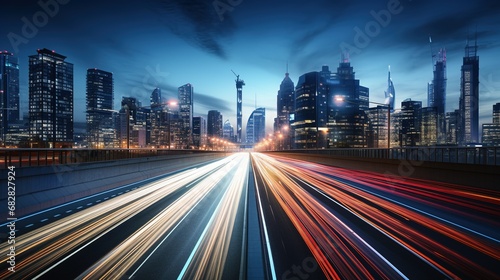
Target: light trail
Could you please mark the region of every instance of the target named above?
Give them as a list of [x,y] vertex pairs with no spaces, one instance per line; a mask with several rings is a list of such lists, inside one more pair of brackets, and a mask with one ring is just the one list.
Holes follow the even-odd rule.
[[177,279],[220,279],[222,278],[231,239],[234,228],[234,224],[239,207],[239,202],[242,198],[244,187],[248,183],[249,156],[246,154],[241,160],[231,182],[227,188],[223,197],[219,203],[209,222],[205,228],[183,269]]
[[264,179],[266,184],[302,237],[325,274],[330,279],[372,278],[374,273],[394,279],[407,279],[395,267],[382,258],[380,253],[376,252],[344,223],[325,208],[312,196],[305,191],[279,170],[280,163],[258,154],[252,154],[257,169]]
[[[16,238],[16,268],[15,275],[6,270],[0,272],[1,280],[7,277],[20,278],[31,278],[43,275],[55,267],[53,263],[61,264],[60,260],[65,256],[72,254],[81,247],[93,241],[95,237],[100,236],[111,228],[116,227],[165,197],[177,191],[202,177],[212,173],[216,170],[220,173],[226,171],[223,167],[229,164],[233,164],[234,155],[221,160],[208,164],[197,169],[189,170],[180,173],[152,183],[84,210],[56,221],[17,237]],[[0,245],[0,251],[6,251],[11,246],[6,242]],[[2,256],[2,263],[7,262],[7,256]]]
[[[371,226],[405,248],[448,277],[452,278],[469,277],[498,278],[498,268],[493,265],[486,266],[468,254],[474,254],[493,263],[500,261],[500,245],[497,238],[460,224],[462,220],[473,221],[498,229],[500,196],[498,192],[420,180],[397,180],[393,178],[389,180],[382,175],[324,166],[282,157],[271,157],[260,154],[252,154],[256,168],[264,180],[266,185],[303,238],[328,278],[347,278],[396,277],[388,274],[392,271],[384,267],[384,263],[395,270],[399,277],[404,277],[395,267],[368,243],[364,246],[360,246],[367,241],[352,231],[342,222],[347,217],[335,216],[323,203],[312,190],[327,198],[344,209],[361,221]],[[422,210],[420,206],[425,206],[428,210]],[[448,218],[441,217],[445,212]],[[454,217],[459,217],[454,221],[450,221]]]

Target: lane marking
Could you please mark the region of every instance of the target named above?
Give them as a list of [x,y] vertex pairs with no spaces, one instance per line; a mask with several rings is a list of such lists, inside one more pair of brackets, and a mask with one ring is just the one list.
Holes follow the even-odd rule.
[[138,271],[148,260],[164,242],[175,230],[189,215],[208,194],[205,194],[186,214],[172,229],[161,241],[153,250],[144,260],[129,277],[128,279],[132,279],[134,276]]
[[[185,168],[156,176],[136,182],[132,183],[105,191],[92,195],[78,199],[65,203],[49,208],[27,215],[16,219],[19,221],[53,210],[79,202],[98,196],[132,186],[140,184],[146,184],[162,178],[166,178],[170,176],[192,170],[196,170],[198,168],[192,166],[200,166],[204,165],[209,164],[218,160],[219,159],[214,159]],[[8,222],[0,224],[0,227],[5,226],[9,224]],[[111,196],[114,197],[115,195]],[[79,209],[81,208],[76,208]]]
[[276,280],[276,274],[272,252],[270,245],[269,237],[265,219],[262,208],[263,209],[261,201],[260,192],[258,188],[257,178],[255,178],[256,177],[256,173],[254,171],[254,182],[254,186],[257,192],[257,199],[259,203],[259,209],[260,215],[262,219],[262,224],[264,232],[266,243],[266,248],[268,252],[270,266],[272,279]]

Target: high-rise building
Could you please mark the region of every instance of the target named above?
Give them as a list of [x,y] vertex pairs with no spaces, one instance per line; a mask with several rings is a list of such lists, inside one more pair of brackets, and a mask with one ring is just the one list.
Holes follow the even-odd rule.
[[19,126],[20,114],[19,81],[19,69],[18,58],[11,53],[6,51],[0,51],[0,146],[5,145],[7,135],[12,125]]
[[193,144],[195,148],[200,149],[204,148],[206,146],[207,140],[207,124],[205,118],[199,116],[193,118]]
[[438,119],[436,107],[424,107],[421,111],[421,130],[420,145],[425,146],[433,146],[437,144],[437,119]]
[[369,89],[360,85],[359,80],[355,79],[355,74],[347,56],[343,56],[336,73],[332,73],[327,66],[323,66],[321,72],[310,72],[299,77],[295,91],[295,110],[292,125],[294,139],[293,147],[300,149],[336,147],[367,147],[367,139],[365,132],[369,126],[365,110],[368,110],[369,96]]
[[289,127],[290,123],[290,114],[293,113],[294,107],[294,82],[290,79],[288,71],[285,73],[285,77],[281,83],[280,88],[277,95],[277,132],[282,132]]
[[110,148],[114,147],[116,137],[113,122],[113,102],[114,98],[113,83],[113,74],[109,72],[97,69],[87,69],[86,88],[86,130],[88,147],[93,148]]
[[37,50],[36,55],[29,56],[29,110],[30,136],[33,146],[58,148],[56,147],[71,147],[73,142],[73,64],[65,61],[66,57],[53,51],[47,49]]
[[181,121],[180,126],[179,138],[181,146],[180,148],[189,148],[192,144],[192,132],[193,124],[192,126],[193,114],[193,86],[188,83],[178,88],[179,116]]
[[161,89],[159,88],[155,88],[151,94],[150,99],[150,104],[151,108],[155,108],[163,106],[162,105],[162,100]]
[[400,145],[404,147],[405,146],[410,146],[410,147],[419,145],[421,138],[420,139],[421,133],[422,107],[422,101],[413,101],[410,99],[405,99],[401,104],[401,127],[399,136],[400,138]]
[[366,112],[369,122],[367,133],[367,147],[372,148],[385,148],[389,145],[387,143],[388,139],[387,135],[388,131],[388,110],[387,106],[378,105],[377,107],[369,108]]
[[318,90],[319,72],[310,72],[300,76],[296,86],[294,95],[295,103],[294,118],[292,124],[291,122],[293,137],[293,147],[297,149],[302,149],[315,148],[317,140],[317,129],[316,124],[317,120],[316,109]]
[[246,140],[247,144],[253,145],[258,143],[266,137],[265,126],[265,108],[258,108],[253,111],[248,120],[246,128]]
[[280,86],[277,97],[277,117],[275,121],[275,133],[279,133],[283,138],[282,140],[284,149],[289,149],[293,136],[291,132],[290,120],[291,114],[293,117],[294,111],[294,94],[295,86],[293,82],[289,77],[288,68],[286,74],[285,72],[285,77],[281,83]]
[[479,142],[479,58],[477,54],[477,40],[473,46],[470,46],[468,41],[465,48],[465,55],[463,58],[463,64],[461,70],[460,99],[459,101],[460,123],[461,127],[458,141],[460,145],[474,144]]
[[216,110],[211,110],[208,112],[207,121],[207,137],[212,138],[222,138],[223,136],[222,116],[220,112]]
[[242,140],[242,89],[245,84],[244,80],[239,79],[239,75],[237,75],[236,83],[237,95],[237,119],[236,138],[236,142],[241,144]]
[[120,140],[120,146],[124,148],[136,148],[145,147],[150,143],[151,119],[151,110],[145,107],[141,107],[141,103],[135,97],[122,97],[122,101],[121,103],[122,107],[120,111],[120,117],[117,130],[118,137]]
[[132,134],[133,129],[137,119],[137,112],[140,105],[136,98],[132,97],[122,97],[121,106],[119,113],[119,117],[115,123],[118,137],[121,148],[128,148],[133,147]]
[[455,111],[446,113],[446,145],[457,145],[457,141],[459,130],[459,119],[460,115],[459,110],[455,110]]
[[497,103],[493,105],[493,122],[491,123],[487,123],[482,125],[482,141],[483,145],[488,146],[500,146],[500,103]]
[[493,123],[498,124],[500,124],[500,103],[497,103],[493,105]]
[[228,119],[224,122],[223,127],[223,138],[231,142],[235,142],[234,133],[234,128],[229,121],[229,119]]
[[367,139],[365,133],[368,127],[368,119],[365,112],[369,107],[369,88],[360,85],[360,81],[355,78],[355,74],[348,58],[344,55],[337,69],[337,73],[332,80],[325,82],[329,85],[328,106],[328,122],[327,126],[328,136],[328,147],[345,147],[358,148],[367,147]]
[[432,84],[428,86],[429,91],[432,90],[428,96],[428,107],[436,107],[437,117],[438,115],[437,126],[437,144],[445,144],[446,132],[445,114],[446,106],[446,97],[447,79],[446,66],[447,64],[446,51],[443,47],[437,54],[433,55],[433,77]]
[[151,141],[151,108],[142,107],[139,102],[139,106],[137,109],[137,118],[133,126],[133,135],[132,140],[134,144],[134,147],[138,147],[141,148],[145,147],[149,145]]
[[387,89],[385,92],[385,104],[387,104],[390,106],[390,110],[393,111],[394,111],[395,105],[394,106],[395,98],[395,90],[392,79],[391,78],[390,66],[388,66],[388,79],[387,84],[388,82]]
[[390,114],[390,122],[391,126],[390,133],[390,147],[398,147],[402,146],[401,142],[399,141],[401,140],[400,136],[402,129],[402,117],[403,115],[401,109],[395,109],[394,112]]

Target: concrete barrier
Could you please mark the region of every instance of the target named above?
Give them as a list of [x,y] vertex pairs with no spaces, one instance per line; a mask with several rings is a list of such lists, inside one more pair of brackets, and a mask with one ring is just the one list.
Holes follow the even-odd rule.
[[421,161],[382,159],[354,158],[348,157],[316,154],[294,153],[278,152],[280,153],[267,152],[271,154],[333,166],[355,170],[375,172],[386,175],[389,181],[393,178],[411,178],[429,180],[495,190],[500,190],[500,166],[473,164],[448,163]]
[[[227,155],[223,153],[205,153],[201,154],[173,155],[119,160],[102,162],[34,167],[15,168],[16,204],[16,218],[57,205],[114,188],[123,185],[132,183],[163,174],[187,168],[193,165],[217,159]],[[7,191],[2,191],[0,197],[0,205],[7,207]],[[0,176],[1,182],[7,182],[7,172],[2,172]],[[0,220],[5,220],[7,216],[7,211],[0,211]]]

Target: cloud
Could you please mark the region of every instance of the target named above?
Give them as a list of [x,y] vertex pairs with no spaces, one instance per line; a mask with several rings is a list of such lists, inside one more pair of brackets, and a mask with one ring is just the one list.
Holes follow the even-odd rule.
[[211,54],[224,59],[228,57],[227,53],[221,41],[226,38],[232,35],[235,29],[235,25],[230,13],[226,11],[222,22],[214,7],[212,1],[194,0],[187,1],[181,0],[153,0],[153,8],[157,7],[159,15],[172,33],[189,43]]

